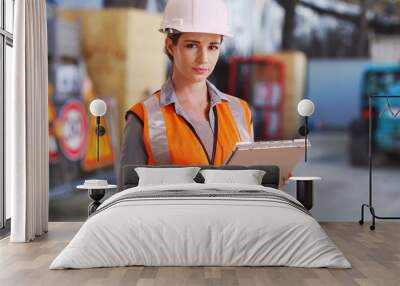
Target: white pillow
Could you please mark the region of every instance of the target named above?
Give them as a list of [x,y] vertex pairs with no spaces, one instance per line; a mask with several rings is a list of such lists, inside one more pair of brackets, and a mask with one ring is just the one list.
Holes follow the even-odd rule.
[[175,184],[191,183],[195,183],[194,179],[201,168],[196,167],[158,168],[154,168],[138,167],[134,169],[138,175],[139,179],[138,186],[154,185]]
[[257,185],[261,185],[264,176],[266,172],[262,170],[227,170],[209,169],[201,170],[200,172],[204,178],[206,183],[231,183],[242,184]]

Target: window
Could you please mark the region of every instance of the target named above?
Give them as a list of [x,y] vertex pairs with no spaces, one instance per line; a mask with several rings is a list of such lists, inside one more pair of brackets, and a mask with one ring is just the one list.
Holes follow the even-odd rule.
[[6,193],[5,188],[5,133],[5,101],[11,92],[11,87],[10,83],[12,66],[13,66],[11,52],[12,52],[13,42],[14,0],[0,0],[0,228],[4,228],[6,219],[10,217],[9,199],[10,195]]

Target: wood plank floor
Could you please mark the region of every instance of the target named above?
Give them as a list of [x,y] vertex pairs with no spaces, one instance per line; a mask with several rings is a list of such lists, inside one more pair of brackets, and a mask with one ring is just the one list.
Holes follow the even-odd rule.
[[48,270],[49,264],[74,235],[82,224],[78,223],[50,223],[48,234],[30,244],[10,244],[8,237],[0,241],[0,285],[4,286],[31,285],[54,285],[59,286],[66,285],[70,286],[81,285],[105,285],[168,286],[191,285],[207,286],[218,285],[235,286],[290,285],[359,285],[364,286],[377,285],[387,286],[400,284],[400,223],[379,222],[375,232],[370,231],[367,225],[361,226],[356,223],[322,223],[323,227],[331,238],[335,242],[352,264],[353,268],[348,270],[336,269],[314,269],[279,267],[132,267],[77,270],[62,270],[52,271]]

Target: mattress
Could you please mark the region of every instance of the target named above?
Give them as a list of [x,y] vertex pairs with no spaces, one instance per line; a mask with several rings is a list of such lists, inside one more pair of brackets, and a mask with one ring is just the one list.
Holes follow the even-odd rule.
[[343,254],[330,239],[318,223],[300,203],[291,196],[277,189],[254,185],[228,184],[204,184],[192,183],[187,184],[140,186],[128,189],[109,198],[100,207],[83,225],[75,236],[50,265],[50,269],[114,267],[140,265],[149,266],[277,266],[351,268],[350,264]]

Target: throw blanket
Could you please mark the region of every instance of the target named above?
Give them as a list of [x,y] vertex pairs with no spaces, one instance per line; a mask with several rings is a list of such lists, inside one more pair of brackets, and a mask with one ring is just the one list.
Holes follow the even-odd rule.
[[206,188],[201,190],[184,190],[186,189],[176,190],[150,191],[140,192],[131,192],[108,201],[101,206],[92,216],[122,202],[133,201],[142,201],[156,199],[171,199],[180,200],[195,199],[199,200],[201,199],[205,200],[214,199],[228,199],[226,198],[241,200],[245,199],[248,200],[254,199],[258,201],[266,201],[284,204],[291,206],[309,215],[310,215],[309,211],[300,203],[292,198],[289,198],[282,193],[280,194],[265,190],[248,189],[231,191],[227,190],[219,190],[216,188]]

